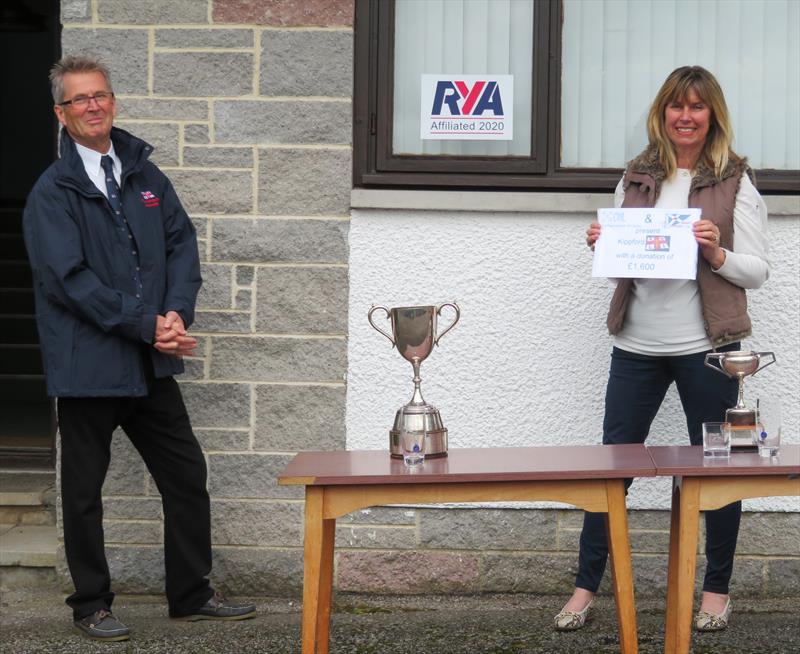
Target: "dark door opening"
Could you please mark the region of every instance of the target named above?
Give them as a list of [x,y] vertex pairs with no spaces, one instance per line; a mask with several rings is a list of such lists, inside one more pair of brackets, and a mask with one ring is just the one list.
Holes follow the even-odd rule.
[[60,55],[60,16],[58,0],[4,0],[0,9],[0,57],[5,63],[0,71],[0,86],[3,90],[3,99],[0,103],[0,247],[0,467],[54,468],[55,421],[53,403],[46,395],[38,334],[36,328],[31,274],[22,236],[22,213],[26,197],[38,177],[55,158],[57,129],[47,77],[50,66]]

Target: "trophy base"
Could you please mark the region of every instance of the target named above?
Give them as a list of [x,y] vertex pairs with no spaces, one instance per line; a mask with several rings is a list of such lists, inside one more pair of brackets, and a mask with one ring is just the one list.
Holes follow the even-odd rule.
[[757,428],[756,411],[752,409],[743,407],[739,408],[731,408],[726,411],[726,422],[729,422],[731,426],[731,452],[755,451],[758,449],[756,443]]
[[390,453],[393,458],[402,458],[403,454],[400,442],[400,434],[403,430],[412,431],[426,431],[425,446],[425,456],[429,458],[443,457],[447,455],[447,429],[443,426],[439,412],[435,407],[427,404],[409,404],[402,407],[397,411],[393,427],[390,431]]
[[[426,432],[425,445],[425,458],[441,458],[447,456],[447,428],[435,431],[430,431]],[[403,459],[403,455],[400,443],[400,431],[390,430],[390,450],[391,458]]]

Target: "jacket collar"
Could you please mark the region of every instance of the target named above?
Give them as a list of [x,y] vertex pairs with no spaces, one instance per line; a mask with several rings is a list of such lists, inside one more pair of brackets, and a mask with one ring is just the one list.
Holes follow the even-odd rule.
[[[56,182],[73,186],[85,194],[92,195],[99,193],[86,174],[84,166],[74,141],[65,129],[62,129],[60,139],[60,159],[55,163],[57,174]],[[111,137],[115,152],[122,162],[122,171],[121,178],[123,183],[127,176],[140,170],[154,149],[149,144],[126,131],[112,126]]]
[[[659,196],[662,183],[667,175],[660,163],[656,146],[650,144],[645,150],[628,164],[625,174],[625,189],[632,182],[642,184],[647,187],[647,191],[656,198]],[[713,170],[709,168],[703,160],[699,162],[691,183],[690,193],[700,188],[714,185],[732,176],[736,175],[740,177],[745,172],[753,179],[753,174],[747,163],[746,158],[740,157],[730,150],[728,163],[718,179]],[[650,177],[652,184],[646,178]]]

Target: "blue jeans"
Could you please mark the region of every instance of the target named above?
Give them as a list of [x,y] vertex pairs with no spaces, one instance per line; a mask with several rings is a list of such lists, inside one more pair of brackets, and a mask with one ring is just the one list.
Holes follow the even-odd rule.
[[[723,420],[726,409],[736,404],[738,383],[704,366],[705,353],[676,356],[646,356],[625,351],[615,347],[613,351],[606,395],[603,440],[604,444],[645,443],[650,427],[671,383],[675,381],[686,418],[691,445],[702,445],[702,422]],[[704,591],[727,594],[732,570],[741,514],[741,502],[736,502],[718,510],[705,512],[706,528],[706,554],[707,564],[703,587]],[[606,566],[608,551],[604,514],[586,512],[580,540],[579,565],[575,586],[595,593],[598,589]],[[739,342],[716,349],[720,351],[739,350]],[[632,482],[629,478],[626,482],[626,491]]]

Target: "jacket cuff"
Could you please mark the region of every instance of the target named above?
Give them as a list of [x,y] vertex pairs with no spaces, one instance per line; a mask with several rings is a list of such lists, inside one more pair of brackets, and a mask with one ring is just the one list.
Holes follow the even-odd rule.
[[140,334],[141,340],[148,344],[152,344],[155,342],[156,320],[156,313],[143,312],[140,327]]

